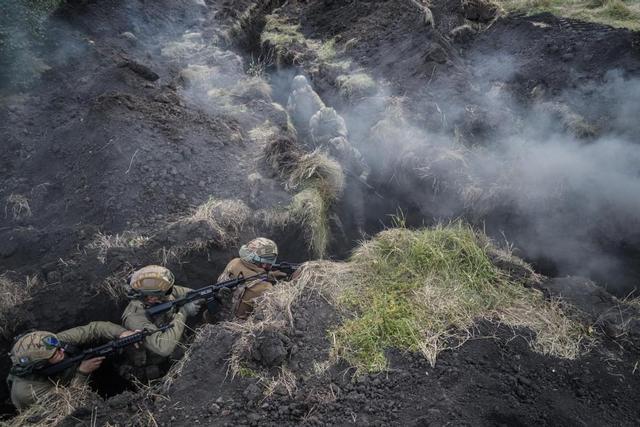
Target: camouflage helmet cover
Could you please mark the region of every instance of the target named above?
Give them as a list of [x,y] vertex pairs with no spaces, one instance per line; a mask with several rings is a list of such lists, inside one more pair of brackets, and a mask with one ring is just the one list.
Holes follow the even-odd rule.
[[263,237],[259,237],[248,242],[240,248],[239,253],[240,258],[248,262],[256,264],[275,264],[278,254],[278,249],[276,243],[269,239]]
[[12,347],[10,354],[10,358],[14,366],[27,366],[31,364],[49,359],[53,356],[59,345],[59,341],[56,335],[50,332],[44,331],[33,331],[18,337]]
[[159,296],[166,295],[171,292],[175,280],[174,276],[170,270],[164,267],[156,265],[148,265],[134,272],[130,280],[130,286],[133,291],[144,296]]

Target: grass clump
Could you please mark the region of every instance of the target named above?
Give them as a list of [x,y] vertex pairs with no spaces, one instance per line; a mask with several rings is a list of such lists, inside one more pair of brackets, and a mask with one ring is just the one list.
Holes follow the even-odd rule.
[[97,400],[98,396],[92,392],[88,384],[84,381],[75,379],[67,386],[57,385],[49,391],[38,398],[36,402],[3,425],[10,427],[18,427],[27,425],[37,427],[42,427],[57,426],[62,424],[64,420],[76,410],[86,406],[93,400]]
[[519,12],[532,13],[549,12],[559,16],[573,18],[623,28],[628,28],[634,30],[640,30],[640,2],[636,0],[574,0],[570,1],[560,0],[496,0],[507,12]]
[[32,212],[29,204],[29,200],[25,196],[18,194],[12,194],[6,199],[5,210],[5,218],[9,217],[10,214],[14,221],[17,221],[23,220],[32,217]]
[[339,76],[336,80],[338,85],[340,94],[345,98],[349,99],[373,95],[377,92],[377,86],[374,80],[367,74],[362,72],[353,74]]
[[329,243],[330,235],[328,220],[329,209],[332,203],[341,196],[344,188],[345,179],[342,167],[334,160],[321,151],[316,150],[310,153],[301,156],[297,161],[289,176],[287,186],[291,189],[300,189],[301,191],[295,195],[289,208],[290,219],[301,226],[305,230],[305,237],[309,247],[317,257],[322,258],[325,254]]
[[318,190],[323,199],[327,201],[332,201],[338,199],[342,193],[345,183],[345,178],[342,168],[339,163],[320,150],[316,150],[300,157],[290,175],[288,181],[288,188],[293,189],[313,187]]
[[537,334],[531,348],[543,353],[568,358],[575,358],[578,354],[584,334],[580,325],[566,317],[557,303],[546,301],[540,293],[511,280],[507,274],[494,265],[487,254],[490,244],[487,239],[462,222],[413,231],[401,228],[383,231],[372,240],[363,244],[354,254],[349,262],[353,278],[341,291],[336,304],[350,314],[344,322],[333,331],[334,354],[344,358],[361,372],[379,371],[385,369],[387,363],[384,351],[390,348],[421,352],[433,365],[440,351],[461,345],[471,336],[474,322],[480,319],[498,320],[509,325],[529,328]]
[[288,23],[286,19],[277,15],[274,14],[266,16],[264,29],[260,36],[261,45],[267,47],[267,51],[271,50],[275,55],[277,64],[281,58],[293,51],[296,46],[305,46],[306,40],[303,34],[299,31],[300,25]]
[[206,222],[216,233],[221,243],[228,243],[236,241],[240,233],[251,218],[251,211],[245,203],[240,200],[230,199],[218,199],[211,196],[206,202],[196,207],[192,214],[181,221],[188,223],[200,222],[201,221]]
[[328,246],[330,233],[328,222],[328,205],[318,190],[313,188],[308,188],[296,194],[289,208],[289,216],[292,221],[300,225],[305,232],[305,239],[309,247],[316,257],[323,258],[326,252]]
[[11,338],[15,331],[15,311],[17,306],[30,299],[32,290],[37,286],[39,282],[36,276],[26,277],[25,283],[18,282],[9,278],[5,273],[0,276],[0,334],[7,339]]
[[130,231],[126,231],[120,234],[110,235],[99,232],[95,235],[93,240],[87,245],[87,248],[97,250],[97,259],[103,264],[106,262],[108,251],[114,248],[139,248],[145,245],[151,238]]

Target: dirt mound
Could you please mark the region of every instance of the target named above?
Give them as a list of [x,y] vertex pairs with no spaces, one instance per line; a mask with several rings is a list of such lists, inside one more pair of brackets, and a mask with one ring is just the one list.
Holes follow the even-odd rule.
[[[416,425],[444,425],[453,422],[466,425],[532,425],[536,424],[589,425],[636,424],[640,418],[633,396],[640,384],[637,376],[632,373],[637,355],[617,350],[594,350],[576,360],[561,359],[542,355],[531,350],[532,332],[526,329],[514,329],[487,321],[476,323],[474,337],[457,349],[442,352],[434,367],[421,354],[387,350],[388,367],[382,373],[355,375],[355,369],[331,357],[332,337],[331,333],[344,317],[316,290],[305,288],[293,304],[288,316],[283,310],[281,328],[274,329],[274,317],[260,308],[257,315],[246,324],[208,325],[198,331],[186,361],[165,384],[166,399],[149,392],[110,400],[92,412],[76,412],[72,418],[89,421],[93,415],[100,423],[127,424],[134,417],[145,416],[135,419],[175,425]],[[300,291],[280,289],[281,295]],[[283,289],[293,284],[281,283]]]

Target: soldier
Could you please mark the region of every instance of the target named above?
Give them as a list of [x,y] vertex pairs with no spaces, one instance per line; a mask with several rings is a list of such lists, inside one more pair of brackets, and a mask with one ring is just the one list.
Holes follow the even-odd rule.
[[[281,272],[272,270],[272,266],[276,263],[278,252],[277,245],[272,240],[261,237],[254,239],[242,246],[239,251],[239,257],[230,261],[223,272],[218,278],[218,282],[237,278],[241,276],[247,277],[262,273],[268,273],[268,276],[274,281],[280,278],[284,278],[288,274]],[[232,299],[232,314],[241,319],[246,319],[253,309],[253,300],[273,288],[272,282],[258,279],[237,287],[234,291]]]
[[347,175],[353,179],[347,180],[347,187],[344,193],[348,195],[344,200],[352,214],[357,232],[360,236],[364,236],[365,215],[364,198],[363,190],[372,188],[367,182],[370,169],[359,150],[348,141],[348,130],[344,119],[332,108],[321,108],[310,120],[310,130],[311,138],[316,147],[322,149],[338,161]]
[[287,109],[298,132],[304,133],[308,130],[310,118],[326,105],[310,85],[304,76],[298,75],[293,79],[292,86],[292,91],[288,98]]
[[56,387],[56,384],[66,385],[75,384],[81,384],[87,381],[89,375],[100,367],[104,357],[91,358],[83,361],[77,366],[73,366],[49,378],[37,372],[50,365],[62,362],[67,354],[71,354],[80,347],[99,341],[107,341],[128,336],[135,333],[122,327],[109,322],[92,322],[87,325],[73,328],[56,334],[45,331],[33,331],[18,336],[14,342],[10,354],[12,365],[7,381],[10,389],[12,403],[21,411],[25,409],[46,393]]
[[141,381],[147,381],[161,377],[169,367],[170,359],[182,337],[187,319],[199,313],[201,306],[199,301],[186,304],[176,311],[169,311],[150,319],[144,311],[151,306],[183,297],[193,289],[174,285],[174,277],[170,270],[164,267],[151,265],[136,271],[131,277],[129,287],[130,301],[122,316],[123,325],[129,329],[154,331],[159,327],[172,323],[173,327],[164,331],[146,337],[141,348],[129,348],[127,356],[127,363],[120,367],[120,374],[125,378],[134,377]]

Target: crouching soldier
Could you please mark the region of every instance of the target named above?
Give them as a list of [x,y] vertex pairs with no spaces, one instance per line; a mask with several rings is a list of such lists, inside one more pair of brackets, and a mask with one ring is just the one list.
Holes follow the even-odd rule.
[[66,386],[73,384],[81,384],[87,381],[89,375],[100,367],[104,357],[99,357],[87,359],[60,372],[50,376],[43,373],[47,368],[64,361],[66,357],[73,356],[81,347],[98,342],[104,342],[132,335],[136,331],[129,331],[122,327],[109,322],[92,322],[87,325],[73,328],[56,334],[45,331],[34,331],[23,334],[16,338],[9,355],[13,366],[7,379],[10,390],[12,402],[18,410],[24,410],[38,399],[54,388],[58,384]]
[[172,310],[150,318],[144,310],[152,306],[183,297],[193,289],[174,285],[175,278],[169,269],[160,266],[150,265],[134,272],[129,283],[129,295],[131,299],[122,316],[123,324],[127,329],[157,331],[159,327],[171,324],[172,328],[147,336],[139,348],[129,348],[126,357],[126,362],[119,368],[121,376],[128,379],[134,378],[144,382],[158,378],[165,374],[169,367],[172,356],[177,356],[177,347],[182,337],[187,319],[198,314],[200,310],[200,302],[192,302],[184,305],[177,310]]
[[272,282],[287,276],[286,273],[272,270],[278,255],[277,245],[271,240],[261,237],[250,241],[241,247],[239,251],[239,257],[231,260],[217,280],[220,282],[241,277],[247,277],[263,273],[268,275],[268,280],[257,279],[240,285],[234,290],[231,307],[232,314],[241,319],[246,319],[253,310],[253,300],[262,295],[273,288]]

